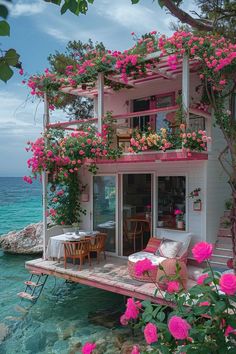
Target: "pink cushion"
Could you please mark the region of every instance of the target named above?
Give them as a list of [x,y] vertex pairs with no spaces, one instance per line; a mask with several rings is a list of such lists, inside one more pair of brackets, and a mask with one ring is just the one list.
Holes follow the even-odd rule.
[[159,247],[161,243],[161,240],[153,237],[151,237],[148,242],[147,246],[146,247],[143,251],[147,252],[152,253],[154,254],[157,250]]

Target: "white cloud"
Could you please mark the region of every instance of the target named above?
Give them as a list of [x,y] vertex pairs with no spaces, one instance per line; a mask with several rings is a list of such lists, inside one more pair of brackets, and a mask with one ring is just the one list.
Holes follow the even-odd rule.
[[43,12],[45,8],[46,4],[41,0],[36,0],[32,2],[20,0],[16,4],[10,5],[9,4],[10,10],[10,15],[13,17],[26,16],[30,16],[38,14]]
[[163,12],[157,4],[153,4],[153,6],[144,6],[140,4],[133,5],[126,0],[112,1],[106,0],[102,0],[97,7],[97,11],[100,16],[115,22],[119,25],[128,28],[132,31],[134,31],[138,29],[138,33],[141,33],[149,31],[154,30],[162,31],[163,25],[162,19],[160,15]]

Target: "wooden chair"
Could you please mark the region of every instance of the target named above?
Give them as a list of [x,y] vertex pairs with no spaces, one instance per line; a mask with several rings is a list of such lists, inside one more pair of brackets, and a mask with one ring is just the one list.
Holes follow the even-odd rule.
[[100,255],[103,251],[104,256],[104,260],[106,259],[105,248],[105,244],[107,236],[107,234],[105,233],[98,233],[90,243],[90,253],[93,252],[97,253],[96,254],[98,264],[100,259]]
[[136,251],[136,242],[138,238],[141,239],[141,249],[143,249],[143,225],[142,220],[141,220],[138,218],[127,218],[124,222],[123,227],[124,231],[124,235],[127,240],[129,243],[133,244],[133,249],[135,253]]
[[91,266],[90,251],[90,241],[89,239],[87,240],[83,240],[75,242],[64,242],[64,267],[67,268],[67,259],[70,258],[73,260],[73,264],[75,264],[75,260],[79,258],[79,269],[80,271],[85,258],[88,257],[90,267]]

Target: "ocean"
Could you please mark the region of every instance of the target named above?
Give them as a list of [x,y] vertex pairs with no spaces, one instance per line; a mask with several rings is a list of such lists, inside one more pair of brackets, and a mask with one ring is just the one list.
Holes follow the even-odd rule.
[[41,202],[42,198],[41,193],[42,187],[40,181],[34,181],[32,185],[25,183],[21,177],[0,177],[0,235],[8,232],[14,230],[18,230],[26,226],[31,223],[39,222],[42,218],[42,206]]
[[[26,260],[32,259],[32,256],[10,255],[4,254],[0,249],[0,354],[72,354],[81,353],[81,345],[87,341],[104,341],[104,349],[102,353],[119,354],[121,349],[117,347],[118,339],[123,333],[124,329],[117,325],[110,329],[103,325],[106,321],[104,314],[109,314],[115,310],[124,311],[124,305],[122,296],[78,284],[70,283],[53,277],[49,277],[39,299],[32,307],[28,309],[28,302],[17,297],[17,293],[24,290],[24,281],[29,279],[29,274],[25,269],[24,264]],[[31,223],[39,222],[42,218],[41,197],[41,185],[37,181],[31,185],[26,184],[21,178],[0,178],[0,235],[13,230],[18,230]],[[93,321],[100,317],[100,323]],[[119,318],[116,314],[115,318]]]

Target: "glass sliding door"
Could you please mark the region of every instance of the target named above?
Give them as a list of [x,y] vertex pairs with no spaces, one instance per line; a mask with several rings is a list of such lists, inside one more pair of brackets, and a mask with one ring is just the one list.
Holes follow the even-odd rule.
[[122,208],[123,230],[123,256],[127,256],[133,253],[144,249],[149,239],[152,232],[152,175],[143,173],[144,174],[123,174],[122,197],[123,203]]
[[116,183],[116,176],[112,175],[108,175],[100,176],[93,176],[93,229],[107,234],[106,251],[116,253],[117,249],[116,244],[116,206],[117,202]]

